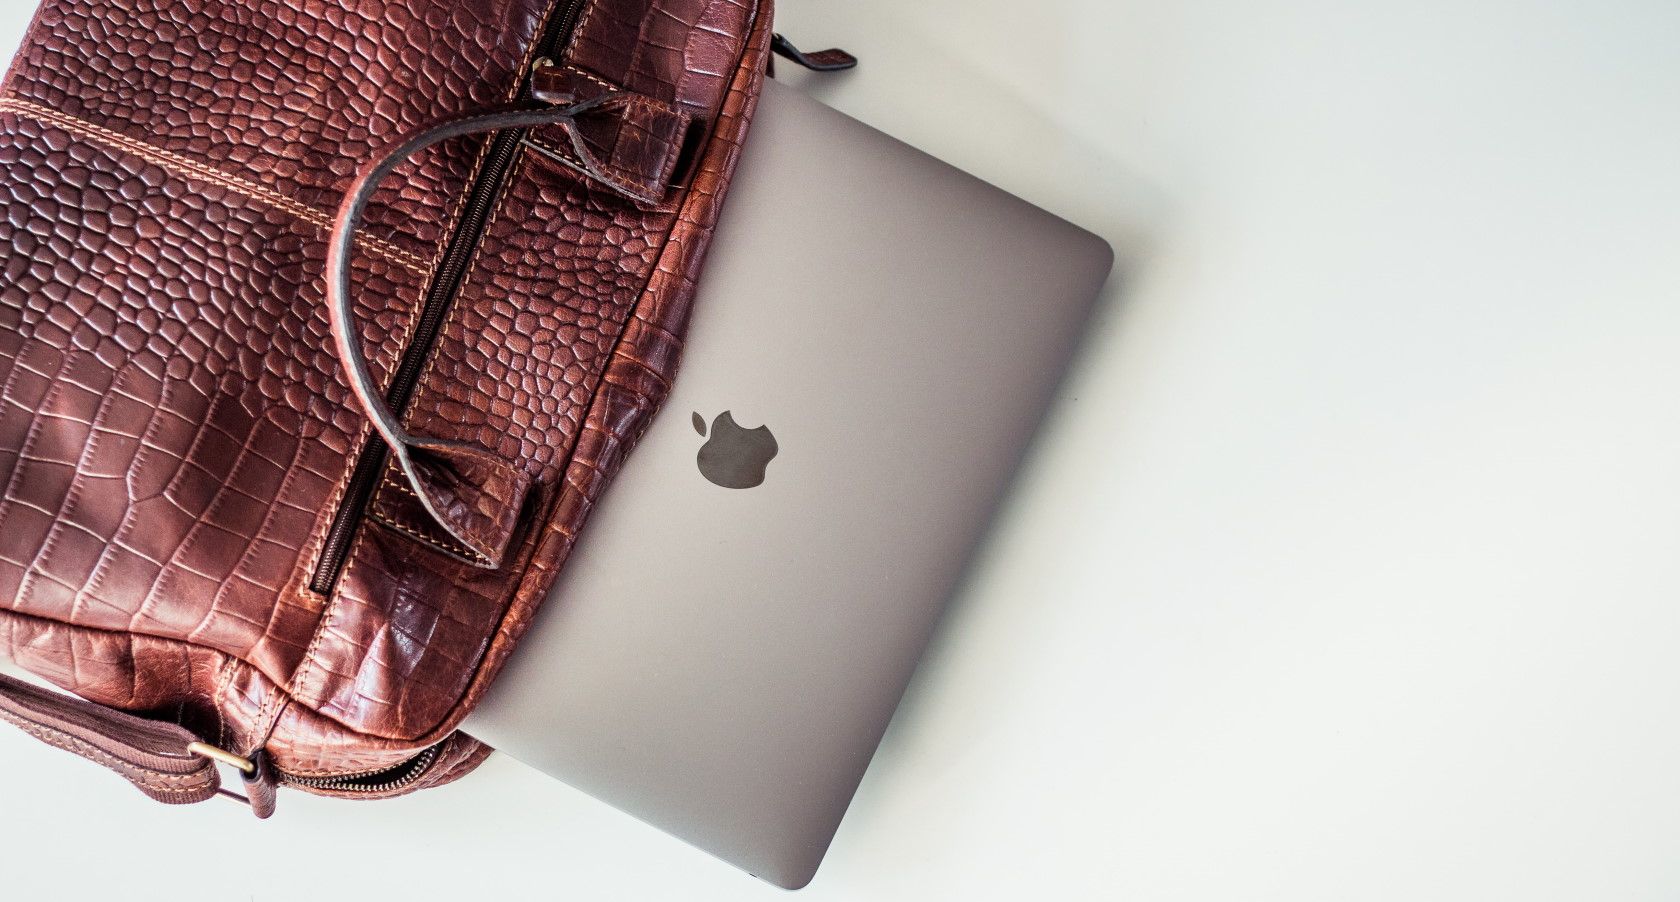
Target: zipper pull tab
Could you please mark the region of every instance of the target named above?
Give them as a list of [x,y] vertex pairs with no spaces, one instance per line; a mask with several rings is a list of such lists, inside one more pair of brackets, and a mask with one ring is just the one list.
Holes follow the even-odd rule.
[[246,758],[204,742],[193,742],[186,747],[190,753],[206,760],[231,766],[239,773],[245,792],[245,796],[218,787],[217,794],[249,804],[256,818],[266,819],[274,813],[277,801],[278,773],[265,749],[260,748]]
[[802,51],[779,33],[772,34],[771,51],[811,71],[824,72],[840,71],[855,68],[858,63],[857,58],[846,51],[836,48],[807,52]]

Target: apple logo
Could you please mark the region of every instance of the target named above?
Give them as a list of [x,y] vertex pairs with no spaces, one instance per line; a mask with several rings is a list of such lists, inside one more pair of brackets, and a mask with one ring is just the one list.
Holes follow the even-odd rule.
[[[778,444],[767,426],[746,429],[735,422],[730,411],[726,410],[715,418],[709,438],[697,453],[697,462],[702,475],[711,482],[722,487],[736,489],[752,488],[764,482],[767,466],[779,451]],[[697,411],[692,416],[693,427],[703,437],[708,435],[706,422]]]

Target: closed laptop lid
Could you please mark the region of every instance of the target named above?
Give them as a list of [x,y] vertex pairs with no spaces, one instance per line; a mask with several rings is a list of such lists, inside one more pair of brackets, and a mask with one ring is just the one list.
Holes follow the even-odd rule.
[[465,730],[530,765],[776,884],[794,887],[809,881],[830,842],[936,622],[1051,396],[1112,260],[1098,238],[778,84],[769,82],[712,246],[678,376],[670,398],[593,512],[550,597],[493,688]]

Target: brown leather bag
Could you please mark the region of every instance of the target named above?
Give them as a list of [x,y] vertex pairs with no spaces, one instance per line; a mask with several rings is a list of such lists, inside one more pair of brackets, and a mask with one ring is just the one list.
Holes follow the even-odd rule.
[[0,654],[81,699],[0,677],[0,719],[107,766],[163,802],[195,802],[221,793],[215,761],[239,767],[258,815],[271,812],[277,785],[340,797],[381,798],[456,780],[489,752],[456,728],[490,683],[548,590],[591,506],[668,391],[706,247],[757,98],[771,40],[769,0],[411,0],[279,3],[252,0],[45,0],[0,91],[0,235]]

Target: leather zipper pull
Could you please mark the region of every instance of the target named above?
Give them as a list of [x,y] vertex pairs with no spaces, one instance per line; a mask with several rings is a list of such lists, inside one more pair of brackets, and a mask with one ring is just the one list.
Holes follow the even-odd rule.
[[811,71],[826,72],[848,70],[857,66],[858,62],[856,57],[842,49],[834,48],[809,52],[803,52],[778,32],[772,35],[771,49],[775,54],[783,57]]
[[272,816],[276,808],[279,780],[278,772],[273,764],[272,759],[264,749],[259,749],[249,758],[255,767],[249,772],[241,772],[246,801],[250,804],[253,814],[260,819],[266,819]]

